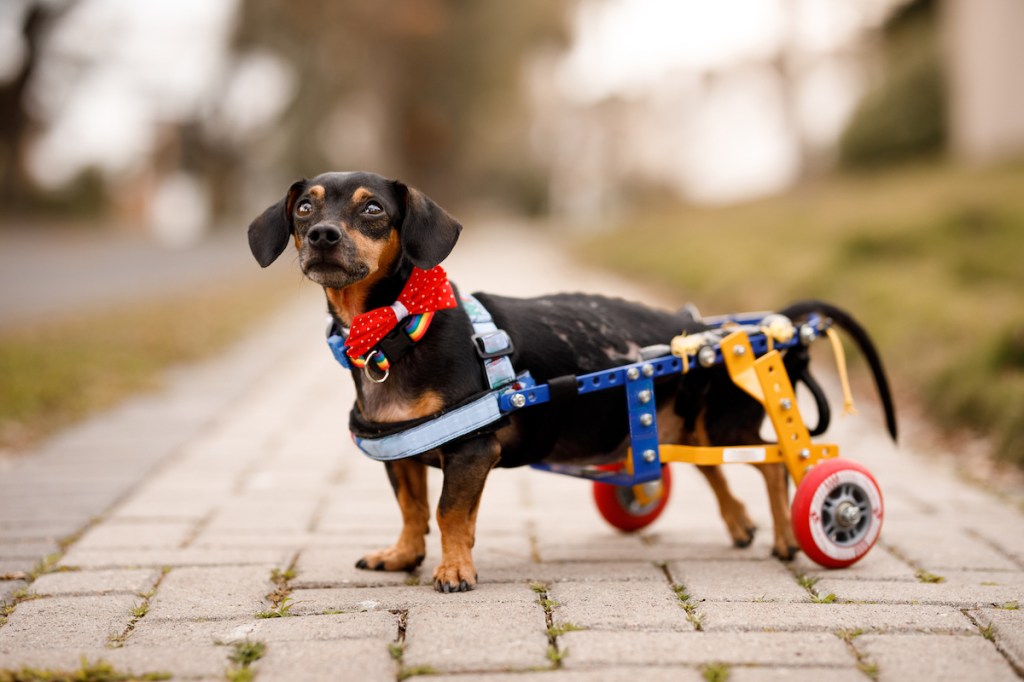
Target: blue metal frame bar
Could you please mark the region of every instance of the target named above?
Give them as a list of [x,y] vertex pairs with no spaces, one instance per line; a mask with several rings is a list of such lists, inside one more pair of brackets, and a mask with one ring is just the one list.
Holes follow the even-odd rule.
[[[654,394],[654,380],[659,377],[680,373],[683,369],[683,358],[669,355],[582,375],[577,378],[578,391],[580,395],[622,386],[627,388],[626,392],[633,474],[622,474],[581,465],[536,464],[532,468],[617,485],[636,485],[660,479],[661,471]],[[742,313],[708,318],[704,321],[714,330],[731,323],[745,328],[755,355],[759,356],[768,352],[769,339],[757,326],[768,313]],[[550,401],[550,390],[546,384],[537,385],[528,380],[519,384],[519,388],[507,391],[499,396],[499,409],[504,415],[525,407],[542,404]],[[810,326],[816,337],[824,330],[825,322],[820,316],[812,315],[805,324]],[[773,343],[775,349],[787,349],[801,344],[800,334],[795,334],[789,341]],[[712,346],[715,351],[713,366],[724,363],[719,343]],[[687,370],[701,366],[696,357],[689,357]]]

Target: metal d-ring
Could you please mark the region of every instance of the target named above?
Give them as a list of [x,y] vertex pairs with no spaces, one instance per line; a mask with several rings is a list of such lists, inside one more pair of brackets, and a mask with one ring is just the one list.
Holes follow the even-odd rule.
[[363,369],[364,374],[371,382],[379,384],[384,382],[388,379],[390,372],[390,367],[384,370],[384,374],[381,378],[377,379],[372,376],[370,372],[371,361],[376,354],[381,352],[378,350],[373,350],[367,357]]

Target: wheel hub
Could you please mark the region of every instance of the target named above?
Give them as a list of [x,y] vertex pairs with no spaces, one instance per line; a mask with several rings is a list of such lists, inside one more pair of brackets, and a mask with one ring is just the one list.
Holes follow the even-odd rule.
[[838,545],[849,546],[858,543],[867,533],[872,512],[870,498],[860,486],[847,482],[838,486],[827,495],[822,506],[821,519],[823,529],[828,537]]

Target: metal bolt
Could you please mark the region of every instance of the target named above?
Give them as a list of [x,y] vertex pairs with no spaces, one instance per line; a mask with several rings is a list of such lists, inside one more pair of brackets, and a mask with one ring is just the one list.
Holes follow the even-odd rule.
[[657,457],[657,453],[653,450],[650,449],[643,451],[642,455],[644,462],[651,463],[655,461]]
[[649,364],[642,365],[642,372],[645,377],[652,377],[655,371],[653,365]]
[[799,458],[802,460],[806,460],[810,458],[811,454],[810,450],[806,448],[799,450]]
[[642,404],[646,404],[650,402],[652,398],[651,390],[644,390],[638,391],[637,397],[638,401]]
[[860,509],[855,504],[845,501],[839,507],[836,514],[836,520],[839,525],[844,528],[850,528],[855,526],[862,520],[862,514]]
[[739,345],[738,346],[734,346],[733,351],[734,356],[743,356],[746,352],[746,347]]
[[653,421],[653,416],[649,413],[645,413],[640,415],[639,420],[642,426],[648,427],[652,425]]
[[627,371],[627,378],[630,380],[636,380],[640,377],[639,370],[635,367],[630,367]]
[[510,401],[513,407],[517,408],[521,408],[525,406],[527,401],[525,396],[521,393],[516,393],[511,396]]
[[802,345],[807,346],[811,344],[817,337],[817,331],[811,324],[803,324],[799,330],[799,339]]
[[790,410],[792,407],[792,402],[789,398],[784,398],[780,401],[780,405],[783,410]]
[[703,367],[707,368],[714,365],[717,357],[716,352],[712,346],[702,346],[698,352],[697,357],[699,364]]

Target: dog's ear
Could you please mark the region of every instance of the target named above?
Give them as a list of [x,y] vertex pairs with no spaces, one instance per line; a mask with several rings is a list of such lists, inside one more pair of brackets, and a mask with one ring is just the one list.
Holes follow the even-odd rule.
[[305,186],[305,179],[292,184],[283,199],[268,208],[249,225],[248,238],[251,251],[261,267],[267,267],[279,257],[286,247],[290,236],[293,232],[292,213],[294,202]]
[[395,180],[396,193],[400,203],[404,202],[404,215],[399,229],[402,248],[405,254],[414,265],[426,271],[437,265],[447,257],[454,247],[462,228],[460,223],[424,194]]

